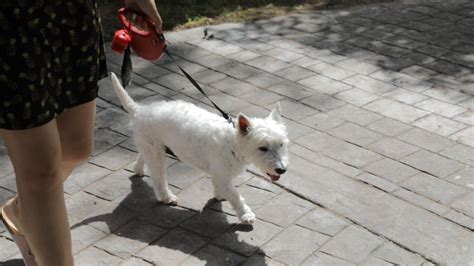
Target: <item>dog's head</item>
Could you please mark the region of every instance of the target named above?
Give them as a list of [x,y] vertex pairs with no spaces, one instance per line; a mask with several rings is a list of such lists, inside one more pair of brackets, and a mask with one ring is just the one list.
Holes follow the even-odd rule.
[[281,108],[279,102],[267,118],[250,118],[241,113],[238,116],[236,126],[239,149],[244,158],[247,163],[252,163],[264,173],[271,178],[272,181],[277,181],[280,177],[280,175],[286,172],[289,163],[288,154],[288,145],[289,141],[287,136],[287,132],[281,116]]

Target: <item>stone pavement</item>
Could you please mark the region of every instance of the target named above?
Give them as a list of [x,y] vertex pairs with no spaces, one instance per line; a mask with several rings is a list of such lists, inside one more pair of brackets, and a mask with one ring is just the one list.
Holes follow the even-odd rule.
[[[474,265],[474,31],[474,3],[470,1],[412,1],[358,6],[348,9],[316,11],[308,14],[279,17],[247,24],[224,24],[208,28],[214,39],[202,40],[203,28],[167,33],[171,44],[170,51],[179,58],[179,63],[194,76],[221,107],[235,115],[241,111],[250,115],[265,116],[278,100],[281,104],[291,140],[291,165],[288,173],[275,185],[251,169],[238,180],[239,189],[259,218],[253,227],[239,225],[227,202],[213,203],[210,180],[205,174],[176,161],[169,162],[169,180],[180,199],[179,206],[164,206],[154,199],[149,178],[134,177],[131,170],[136,153],[125,113],[120,107],[107,79],[103,82],[98,105],[94,153],[90,161],[77,169],[65,185],[74,249],[77,265],[177,265],[228,265],[233,264],[256,265],[329,265],[340,264],[383,265],[398,264],[421,265],[443,264],[454,265]],[[145,102],[167,99],[184,99],[215,112],[168,59],[152,63],[134,59],[136,77],[129,91],[134,99]],[[4,147],[0,145],[0,203],[15,193],[14,175]],[[0,262],[18,264],[18,252],[4,228],[0,227]],[[120,57],[109,52],[110,71],[119,72]]]

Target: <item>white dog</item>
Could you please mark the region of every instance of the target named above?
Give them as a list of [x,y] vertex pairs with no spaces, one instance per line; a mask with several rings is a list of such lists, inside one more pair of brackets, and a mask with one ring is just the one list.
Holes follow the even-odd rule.
[[148,105],[139,105],[133,101],[121,85],[117,77],[112,72],[112,83],[122,105],[131,116],[133,127],[134,140],[139,154],[134,170],[136,174],[143,175],[145,162],[149,169],[153,183],[153,188],[158,199],[167,204],[176,204],[178,199],[169,189],[166,178],[166,169],[165,165],[166,151],[172,151],[180,160],[200,169],[210,175],[214,186],[214,194],[217,200],[228,200],[236,212],[242,223],[253,223],[256,219],[254,214],[231,182],[245,170],[245,166],[252,163],[269,176],[272,181],[277,181],[286,170],[288,166],[287,146],[289,142],[285,126],[282,122],[279,103],[267,118],[249,118],[241,113],[237,116],[235,127],[220,116],[183,101],[158,102]]

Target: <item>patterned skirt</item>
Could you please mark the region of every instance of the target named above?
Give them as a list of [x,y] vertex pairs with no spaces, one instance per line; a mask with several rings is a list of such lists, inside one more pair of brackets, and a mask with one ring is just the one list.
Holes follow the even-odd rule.
[[53,0],[1,0],[0,5],[0,128],[7,129],[26,129],[36,127],[47,123],[66,110],[73,107],[90,101],[96,98],[98,94],[98,80],[107,76],[107,72],[97,0],[75,0],[71,1]]

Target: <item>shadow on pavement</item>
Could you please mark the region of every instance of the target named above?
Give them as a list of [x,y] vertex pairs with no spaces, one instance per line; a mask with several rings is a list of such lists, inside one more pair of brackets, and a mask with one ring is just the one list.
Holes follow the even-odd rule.
[[[71,230],[84,225],[90,225],[98,222],[105,223],[112,234],[121,237],[140,241],[149,245],[141,250],[138,255],[148,261],[154,261],[154,257],[162,263],[178,263],[181,258],[192,264],[197,261],[204,262],[208,265],[235,265],[244,263],[252,254],[264,254],[260,247],[239,240],[238,232],[253,232],[253,226],[238,224],[237,218],[216,210],[220,203],[212,205],[213,198],[205,206],[213,205],[213,209],[205,207],[202,212],[198,212],[176,206],[167,206],[157,202],[152,188],[143,178],[136,176],[130,176],[132,192],[126,196],[112,212],[90,217],[72,226]],[[124,226],[117,223],[127,210],[134,212],[129,215],[134,219],[128,221]],[[252,256],[252,265],[265,265],[264,256]],[[234,247],[232,250],[238,250],[238,254],[225,247]],[[178,254],[178,257],[166,257],[174,254]]]

